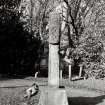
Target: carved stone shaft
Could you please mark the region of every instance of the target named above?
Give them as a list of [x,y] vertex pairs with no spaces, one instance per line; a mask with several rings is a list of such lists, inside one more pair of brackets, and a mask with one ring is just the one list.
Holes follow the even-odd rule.
[[60,33],[60,14],[58,12],[54,11],[51,13],[50,12],[49,21],[49,43],[52,44],[57,44],[58,46],[59,42],[59,39],[60,35],[59,37]]
[[57,11],[52,11],[54,12],[50,13],[49,20],[49,71],[48,75],[49,77],[48,82],[49,86],[54,87],[59,87],[59,53],[58,55],[59,47],[59,39],[60,35],[59,37],[60,33],[60,17],[59,13],[55,12]]
[[60,46],[56,45],[49,44],[49,50],[50,48],[49,53],[49,75],[48,73],[49,76],[48,85],[52,87],[59,87],[59,59],[58,50],[59,48],[58,47]]

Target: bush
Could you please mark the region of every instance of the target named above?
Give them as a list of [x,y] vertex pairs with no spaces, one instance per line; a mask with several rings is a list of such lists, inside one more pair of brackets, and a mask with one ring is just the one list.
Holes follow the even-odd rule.
[[16,6],[20,4],[19,3],[15,5],[16,1],[15,3],[14,0],[8,2],[12,5],[11,6],[6,2],[4,1],[2,5],[0,5],[0,73],[3,73],[8,74],[6,73],[13,74],[34,74],[34,67],[35,61],[37,61],[39,54],[39,52],[38,52],[41,46],[41,42],[39,38],[38,37],[34,37],[33,33],[30,33],[24,29],[23,25],[27,23],[20,21],[20,17],[21,15],[18,10]]

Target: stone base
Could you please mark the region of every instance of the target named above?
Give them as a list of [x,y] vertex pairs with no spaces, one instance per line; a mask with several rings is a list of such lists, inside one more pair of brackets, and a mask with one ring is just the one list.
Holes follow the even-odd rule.
[[45,88],[47,89],[43,89],[41,92],[40,99],[39,100],[39,104],[37,105],[68,105],[68,102],[66,92],[64,88]]

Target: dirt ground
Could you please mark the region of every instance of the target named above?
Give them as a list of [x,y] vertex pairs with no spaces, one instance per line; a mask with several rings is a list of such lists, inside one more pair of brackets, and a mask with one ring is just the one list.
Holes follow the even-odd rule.
[[[105,80],[99,80],[90,79],[86,80],[79,80],[75,81],[63,80],[60,81],[60,85],[65,85],[68,98],[69,105],[105,105]],[[26,105],[36,105],[38,104],[38,102],[40,94],[34,97],[29,100],[27,100],[23,99],[24,90],[31,86],[35,81],[39,86],[40,88],[42,87],[46,87],[47,85],[47,79],[43,78],[34,79],[33,77],[27,77],[29,78],[19,79],[4,79],[0,80],[0,105],[25,105],[27,103]],[[23,104],[21,103],[25,103]]]

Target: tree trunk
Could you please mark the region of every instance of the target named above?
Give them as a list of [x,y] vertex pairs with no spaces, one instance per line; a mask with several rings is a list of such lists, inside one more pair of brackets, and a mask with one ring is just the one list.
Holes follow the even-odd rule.
[[38,74],[38,72],[35,73],[35,78],[37,78]]
[[62,76],[63,74],[63,72],[64,71],[60,70],[60,79],[64,78]]
[[69,80],[71,80],[71,65],[69,65]]
[[80,67],[79,74],[79,78],[81,78],[82,74],[82,65],[78,66]]

